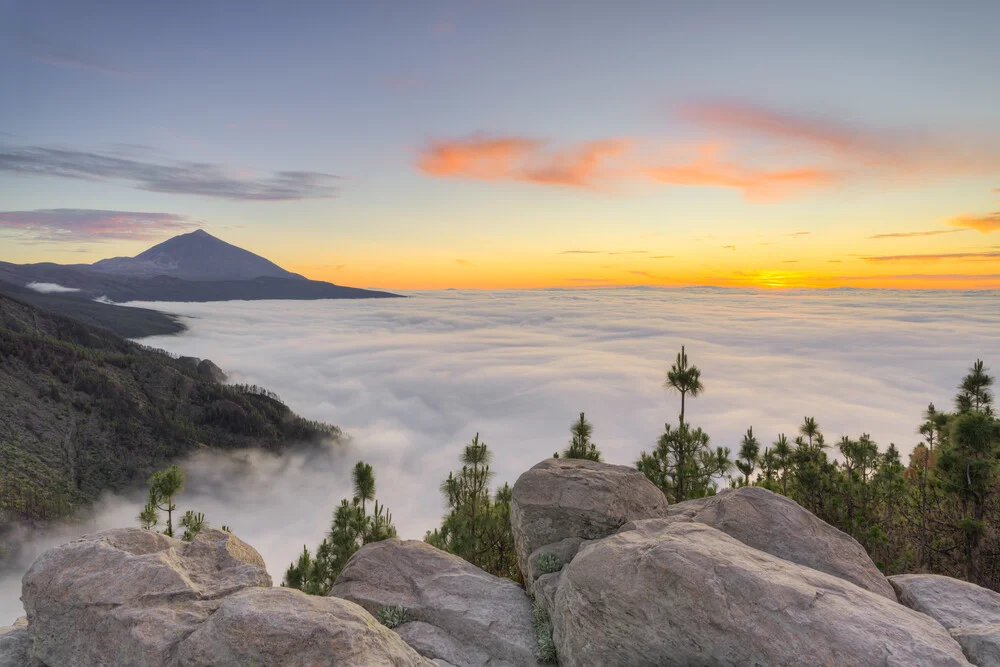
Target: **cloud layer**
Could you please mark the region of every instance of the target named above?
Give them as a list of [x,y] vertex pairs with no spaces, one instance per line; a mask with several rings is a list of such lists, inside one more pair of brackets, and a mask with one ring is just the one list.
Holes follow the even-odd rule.
[[22,211],[0,211],[0,228],[26,235],[33,240],[61,242],[86,242],[110,240],[136,240],[143,241],[156,239],[168,234],[180,233],[191,229],[195,224],[185,216],[167,213],[82,209],[38,209]]
[[[653,446],[666,421],[676,421],[678,398],[662,389],[664,373],[682,344],[702,371],[706,394],[687,404],[691,420],[707,429],[715,444],[736,447],[749,425],[768,443],[781,431],[792,435],[805,414],[815,416],[831,440],[868,431],[883,448],[892,441],[906,454],[918,440],[915,430],[928,401],[946,409],[965,368],[979,356],[995,369],[1000,365],[1000,317],[993,294],[868,291],[761,292],[704,288],[680,290],[644,289],[414,293],[409,299],[189,304],[162,304],[158,307],[188,316],[191,330],[180,336],[144,340],[175,353],[213,359],[239,382],[259,383],[277,392],[301,415],[338,424],[354,437],[349,446],[325,456],[296,455],[275,460],[260,455],[187,465],[194,481],[178,504],[202,509],[215,524],[227,523],[262,552],[276,580],[305,543],[314,546],[322,537],[335,504],[350,493],[349,467],[362,458],[375,466],[379,499],[388,505],[403,537],[420,538],[440,521],[444,508],[437,486],[458,463],[459,450],[478,432],[495,453],[496,483],[513,482],[522,471],[567,445],[569,425],[582,410],[595,425],[594,436],[608,461],[627,465]],[[143,500],[138,496],[99,515],[99,526],[131,524]],[[239,466],[260,481],[244,484],[233,473]]]
[[25,175],[55,176],[68,178],[119,182],[141,190],[165,193],[193,195],[234,200],[267,201],[307,199],[332,197],[336,192],[336,176],[326,173],[307,171],[280,171],[261,176],[234,174],[220,164],[189,162],[161,163],[119,155],[35,146],[20,147],[0,146],[0,170]]

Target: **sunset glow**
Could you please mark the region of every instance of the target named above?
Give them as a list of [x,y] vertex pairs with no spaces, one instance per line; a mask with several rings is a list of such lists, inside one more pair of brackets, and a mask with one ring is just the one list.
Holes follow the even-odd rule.
[[[240,14],[130,7],[92,31],[89,12],[71,2],[56,12],[16,2],[3,21],[19,35],[0,51],[0,86],[19,102],[4,107],[0,148],[0,229],[5,261],[77,263],[136,253],[174,234],[200,228],[317,280],[388,289],[596,287],[635,285],[805,288],[995,289],[1000,287],[1000,89],[994,84],[1000,53],[986,27],[1000,19],[996,5],[983,4],[973,24],[943,7],[902,22],[892,7],[784,5],[762,13],[740,3],[726,3],[725,12],[665,3],[622,13],[609,6],[577,11],[559,3],[530,13],[502,4],[311,6],[292,23],[277,6]],[[936,65],[928,67],[924,27],[934,26]],[[155,35],[135,27],[156,24]]]

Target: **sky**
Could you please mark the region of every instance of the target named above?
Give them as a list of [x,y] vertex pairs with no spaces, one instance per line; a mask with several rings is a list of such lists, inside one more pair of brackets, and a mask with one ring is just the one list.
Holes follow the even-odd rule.
[[396,289],[578,287],[626,285],[793,287],[1000,288],[1000,40],[1000,4],[991,0],[955,2],[517,2],[513,1],[206,3],[0,1],[0,261],[80,263],[136,253],[173,235],[200,228],[312,278],[353,286]]

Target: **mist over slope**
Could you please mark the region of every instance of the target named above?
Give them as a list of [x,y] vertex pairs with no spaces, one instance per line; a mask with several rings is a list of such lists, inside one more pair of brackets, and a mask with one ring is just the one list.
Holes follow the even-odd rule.
[[[478,431],[495,453],[496,483],[513,482],[520,473],[567,443],[569,425],[581,410],[595,425],[594,437],[609,463],[633,464],[642,449],[651,450],[666,420],[675,420],[679,401],[662,388],[664,373],[682,343],[703,374],[706,394],[688,403],[688,419],[706,429],[714,443],[735,448],[749,425],[765,444],[781,432],[794,433],[805,414],[815,416],[830,439],[867,432],[883,447],[894,441],[905,457],[915,443],[920,414],[928,402],[950,407],[956,383],[977,355],[995,366],[1000,362],[1000,312],[997,293],[800,292],[634,289],[630,290],[416,293],[399,300],[170,304],[162,309],[182,314],[190,330],[181,336],[148,338],[141,341],[183,355],[210,357],[232,373],[231,381],[263,384],[279,393],[292,409],[305,417],[340,424],[352,438],[343,449],[307,457],[300,451],[281,457],[239,452],[184,461],[189,488],[178,500],[178,508],[203,510],[213,526],[227,525],[261,551],[276,581],[305,543],[312,547],[322,539],[336,503],[350,494],[349,466],[362,459],[375,466],[378,499],[388,506],[402,537],[419,539],[439,522],[444,509],[437,486],[456,465],[460,450]],[[36,554],[49,545],[98,528],[133,525],[143,498],[107,498],[92,522],[28,545]],[[0,622],[16,614],[20,572],[0,579]]]
[[[438,522],[443,509],[437,487],[455,465],[460,450],[478,431],[495,453],[496,482],[513,481],[519,473],[567,443],[569,423],[583,410],[595,425],[594,437],[609,462],[632,464],[642,449],[651,449],[667,420],[676,420],[678,400],[662,388],[665,371],[682,344],[702,371],[706,394],[688,403],[689,420],[705,428],[715,444],[736,448],[749,425],[766,444],[780,432],[794,434],[804,415],[815,416],[830,439],[867,432],[883,447],[894,441],[905,457],[917,440],[915,429],[928,402],[949,406],[955,384],[976,356],[1000,364],[1000,312],[997,293],[802,292],[630,289],[626,290],[415,293],[401,300],[170,304],[171,311],[188,315],[189,334],[144,341],[178,353],[209,356],[236,374],[234,380],[272,386],[300,415],[341,425],[352,437],[356,453],[375,466],[381,500],[389,506],[402,536],[419,538]],[[302,535],[302,542],[315,544],[322,535]]]

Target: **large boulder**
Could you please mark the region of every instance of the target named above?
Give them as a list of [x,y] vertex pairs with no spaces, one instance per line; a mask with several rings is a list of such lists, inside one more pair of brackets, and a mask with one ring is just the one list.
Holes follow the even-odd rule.
[[841,579],[779,558],[750,547],[720,531],[698,522],[637,521],[632,529],[586,545],[562,571],[551,616],[560,665],[767,665],[771,667],[799,665],[881,665],[899,667],[968,665],[959,646],[943,627],[928,617]]
[[749,486],[734,490],[727,490],[710,497],[682,502],[671,506],[667,512],[671,518],[698,522],[711,526],[752,547],[783,559],[841,578],[894,601],[896,597],[892,587],[859,543],[853,538],[823,521],[788,498],[759,487]]
[[116,529],[89,535],[45,552],[23,577],[22,595],[36,656],[47,665],[167,665],[179,641],[191,633],[219,607],[222,597],[247,588],[272,586],[260,554],[228,532],[205,530],[191,543],[141,529]]
[[960,580],[945,576],[929,574],[908,574],[892,576],[888,579],[896,591],[900,603],[929,616],[948,629],[961,646],[972,663],[984,667],[1000,667],[1000,593]]
[[392,539],[366,545],[353,555],[333,586],[330,595],[350,600],[376,615],[382,607],[403,606],[408,621],[395,628],[399,635],[426,658],[442,660],[458,667],[470,667],[482,665],[535,665],[535,637],[532,621],[530,600],[516,583],[489,574],[460,558],[437,549],[423,542]]
[[33,658],[32,641],[27,631],[27,618],[20,618],[10,627],[0,627],[0,667],[33,667],[41,664]]
[[519,477],[512,490],[511,517],[516,551],[526,588],[531,592],[534,580],[531,555],[541,548],[569,538],[596,539],[613,533],[629,521],[666,516],[668,503],[663,493],[635,468],[577,459],[548,459],[536,465]]
[[363,665],[392,667],[431,666],[430,661],[424,659],[395,633],[381,625],[359,606],[339,598],[310,596],[296,590],[281,588],[250,588],[227,596],[215,612],[179,645],[176,664],[180,667],[200,667],[208,664],[217,667],[305,667],[315,665]]

